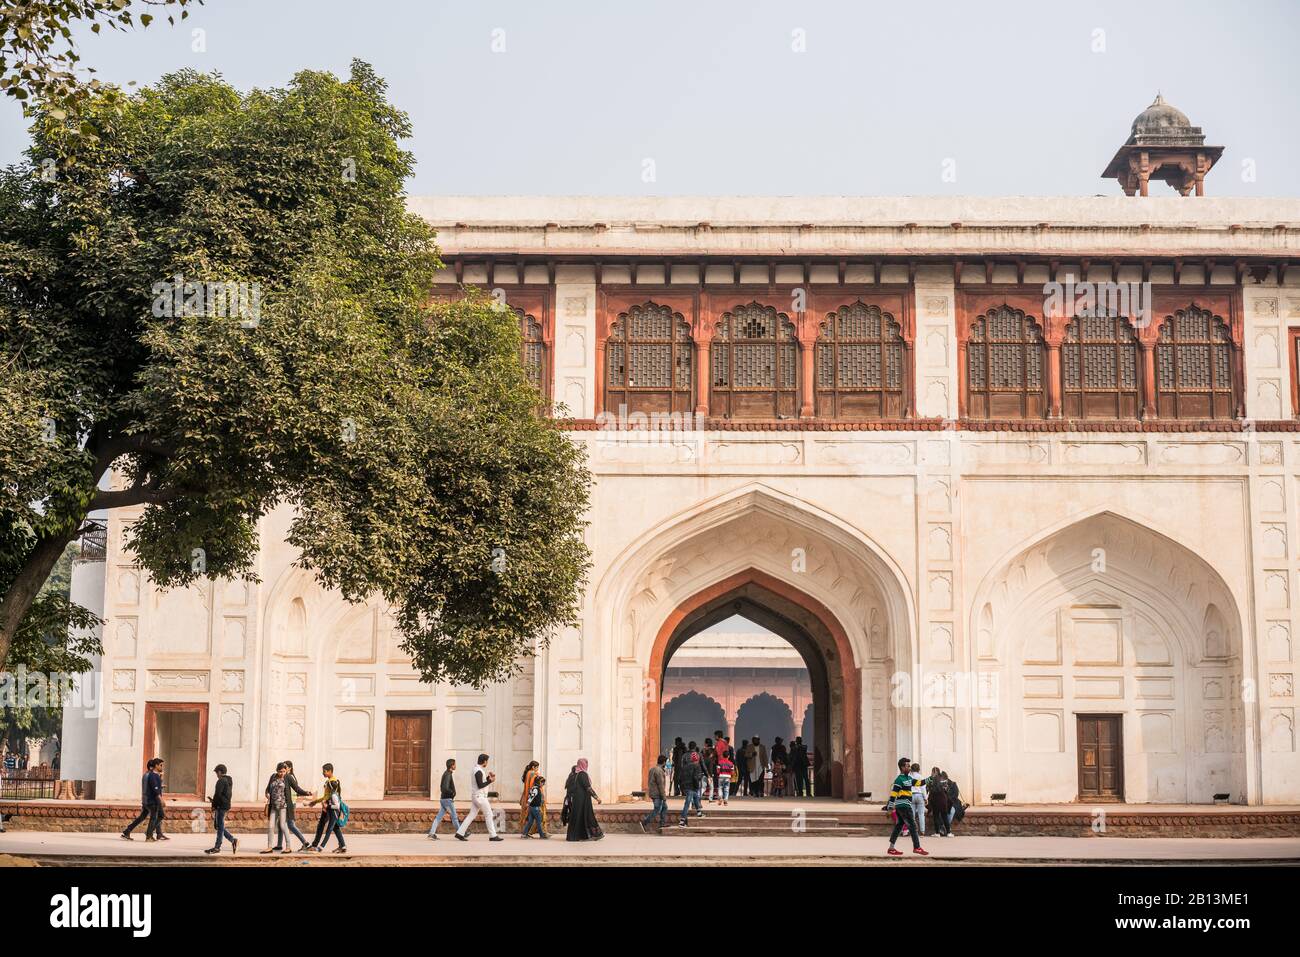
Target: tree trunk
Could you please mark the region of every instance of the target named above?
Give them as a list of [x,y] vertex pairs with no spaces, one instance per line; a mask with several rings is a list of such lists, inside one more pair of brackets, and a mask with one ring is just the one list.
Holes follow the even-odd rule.
[[41,539],[28,555],[18,573],[0,599],[0,670],[4,669],[18,628],[67,545],[79,536],[83,521],[70,525],[68,532]]

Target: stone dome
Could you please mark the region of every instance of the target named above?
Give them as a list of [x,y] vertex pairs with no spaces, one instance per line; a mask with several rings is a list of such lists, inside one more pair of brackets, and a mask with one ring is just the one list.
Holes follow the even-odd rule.
[[1152,104],[1136,117],[1132,125],[1132,133],[1157,133],[1191,129],[1192,125],[1186,115],[1165,101],[1162,95],[1158,94]]

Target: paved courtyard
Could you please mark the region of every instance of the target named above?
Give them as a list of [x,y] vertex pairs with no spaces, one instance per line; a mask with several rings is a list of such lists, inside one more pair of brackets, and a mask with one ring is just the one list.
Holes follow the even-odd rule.
[[[884,857],[886,842],[878,837],[737,837],[670,835],[609,834],[600,842],[567,843],[561,834],[549,840],[523,840],[513,834],[494,844],[484,835],[475,835],[467,842],[456,841],[448,834],[434,842],[419,834],[355,834],[348,839],[349,856],[376,863],[452,863],[464,859],[497,860],[501,863],[558,863],[575,859],[604,859],[613,864],[651,863],[672,865],[715,864],[722,859],[748,860],[757,863],[850,863],[879,860],[896,863]],[[1052,862],[1126,863],[1212,861],[1227,863],[1300,863],[1300,838],[1222,839],[1174,838],[957,837],[924,841],[933,861],[976,864]],[[147,843],[140,837],[129,843],[110,833],[12,831],[0,836],[0,855],[30,855],[49,863],[140,862],[173,862],[178,858],[211,861],[201,850],[212,845],[211,833],[175,833],[167,843]],[[262,835],[241,835],[241,850],[236,859],[248,863],[339,861],[343,856],[330,854],[259,855],[266,844]],[[908,841],[901,842],[907,861],[913,860]],[[233,861],[228,849],[221,857],[223,864]]]

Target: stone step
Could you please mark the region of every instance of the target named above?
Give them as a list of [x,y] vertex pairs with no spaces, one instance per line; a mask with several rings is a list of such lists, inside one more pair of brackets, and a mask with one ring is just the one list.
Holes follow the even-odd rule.
[[688,828],[680,828],[675,826],[665,829],[665,833],[685,835],[710,836],[798,837],[803,836],[837,837],[846,836],[865,836],[868,829],[848,826],[821,826],[813,825],[797,831],[788,826],[781,827],[775,826],[768,827],[758,826],[717,824],[706,825],[693,822]]

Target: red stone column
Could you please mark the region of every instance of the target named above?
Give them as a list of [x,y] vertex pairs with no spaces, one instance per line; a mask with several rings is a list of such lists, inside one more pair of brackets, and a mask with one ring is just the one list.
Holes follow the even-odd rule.
[[1047,346],[1048,354],[1048,394],[1049,418],[1058,419],[1062,417],[1061,346],[1059,342],[1049,342]]
[[909,419],[916,418],[916,375],[913,343],[910,339],[905,339],[902,346],[903,350],[904,395],[905,401],[904,416]]
[[799,418],[812,418],[815,414],[814,391],[814,381],[815,367],[814,362],[816,343],[815,337],[799,336],[801,375],[799,386],[800,404]]
[[1156,415],[1156,400],[1154,343],[1143,341],[1140,345],[1142,356],[1143,368],[1142,372],[1143,398],[1142,419],[1154,419]]
[[706,339],[697,343],[696,360],[696,402],[695,413],[699,416],[707,416],[709,412],[709,393],[711,378],[711,366],[710,362],[711,342]]

